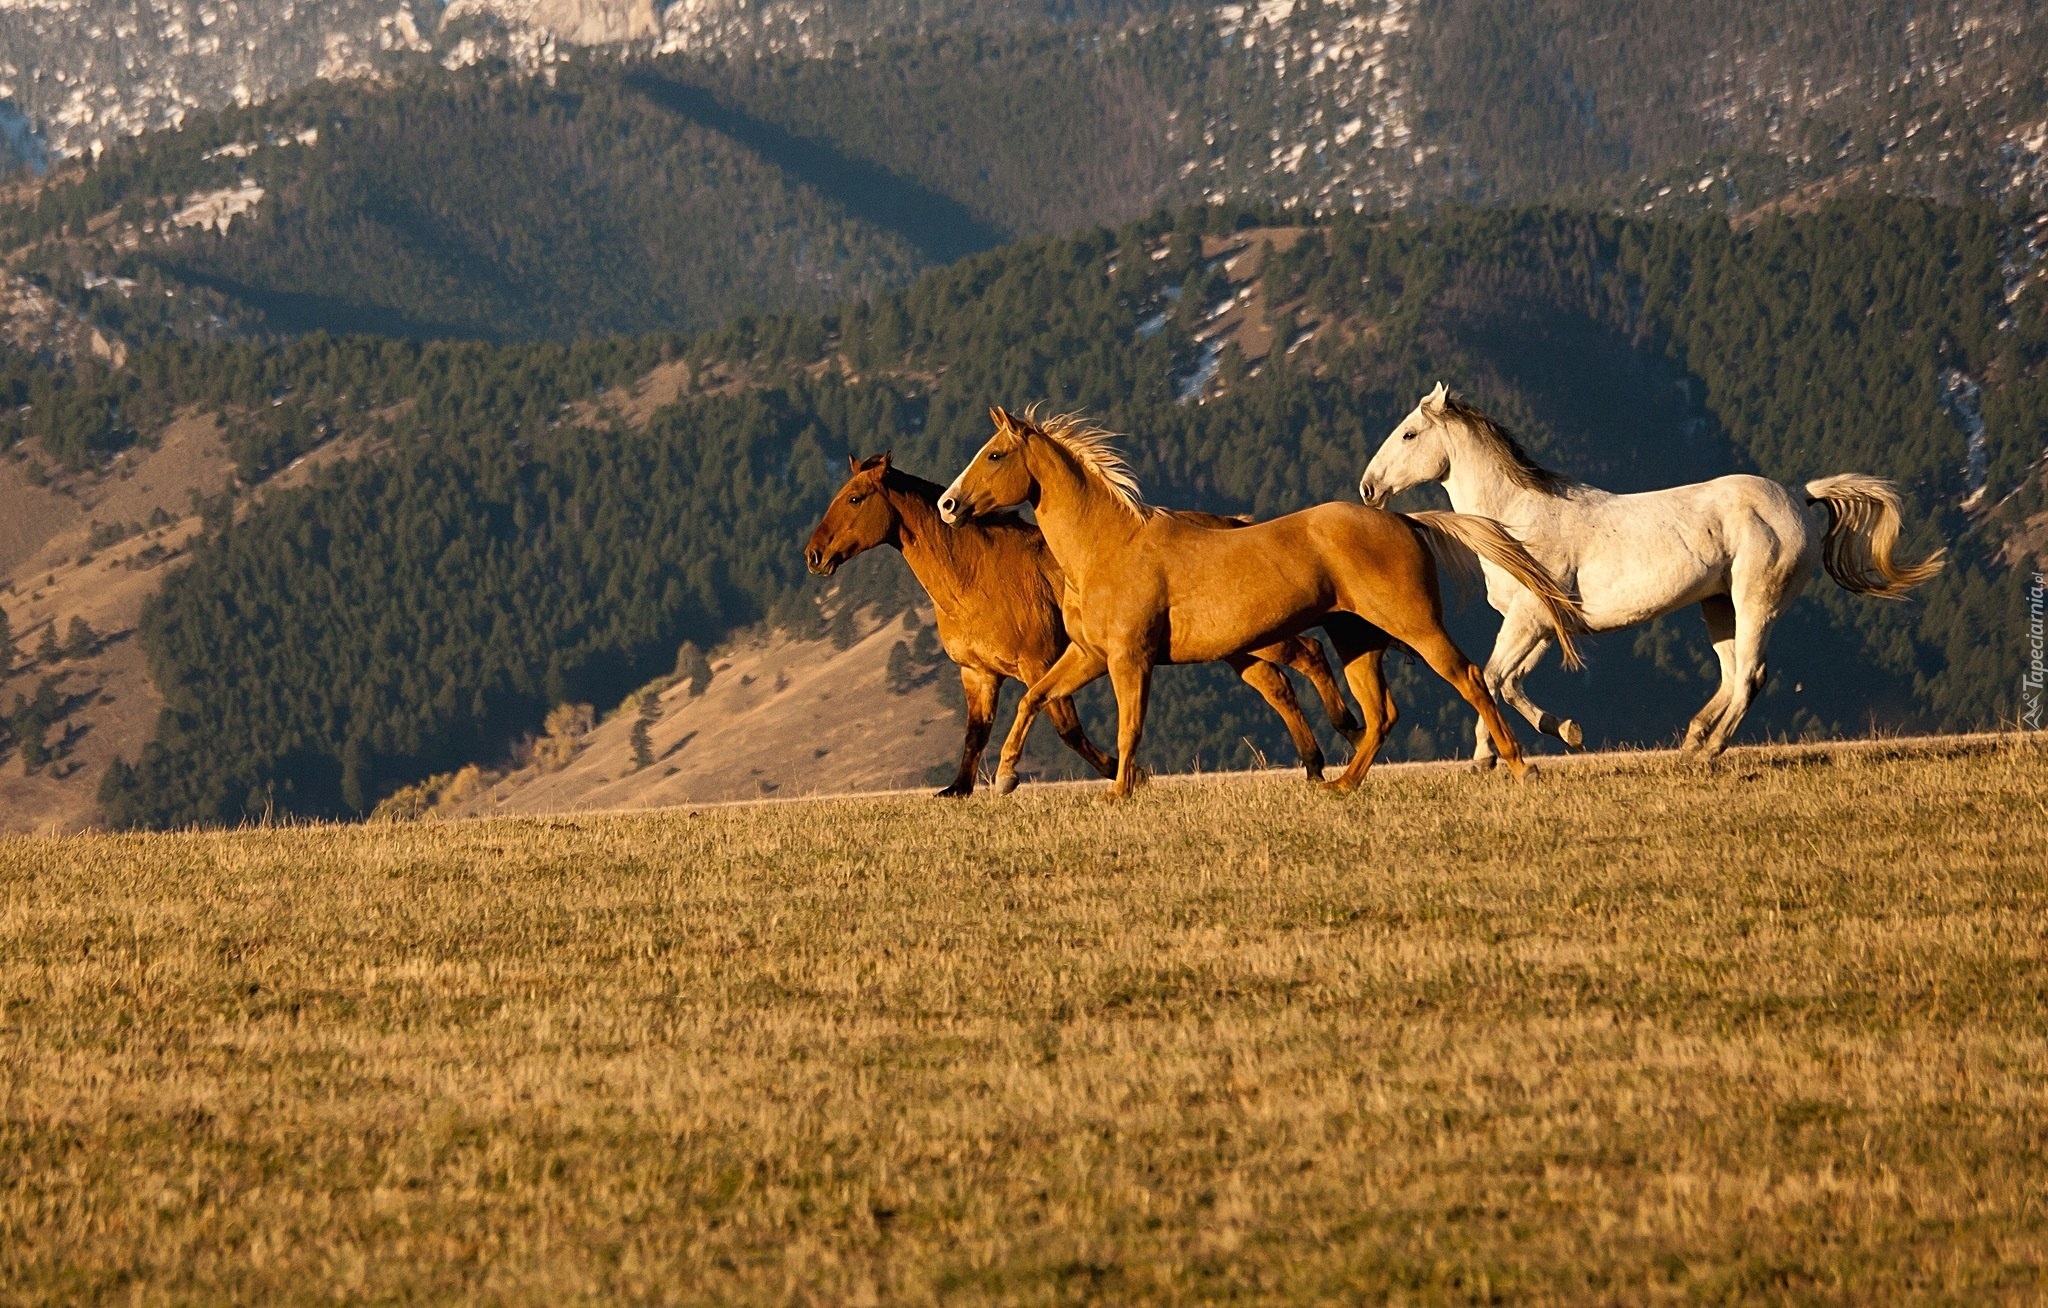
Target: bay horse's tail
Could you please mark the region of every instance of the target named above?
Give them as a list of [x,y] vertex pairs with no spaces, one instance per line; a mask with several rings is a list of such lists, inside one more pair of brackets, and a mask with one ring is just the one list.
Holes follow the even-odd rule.
[[1901,526],[1901,497],[1892,482],[1865,474],[1844,473],[1807,482],[1808,503],[1824,505],[1830,517],[1821,555],[1828,575],[1848,592],[1884,599],[1899,599],[1916,586],[1934,576],[1944,566],[1945,548],[1914,564],[1902,564],[1892,557]]
[[1415,526],[1441,567],[1461,580],[1477,580],[1480,560],[1496,565],[1536,596],[1546,612],[1565,667],[1576,670],[1584,665],[1572,635],[1585,629],[1584,616],[1577,602],[1527,549],[1494,520],[1476,515],[1437,511],[1402,514]]

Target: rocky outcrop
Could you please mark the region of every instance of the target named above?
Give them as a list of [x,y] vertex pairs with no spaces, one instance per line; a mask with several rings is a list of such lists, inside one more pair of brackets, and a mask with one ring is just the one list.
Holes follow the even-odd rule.
[[661,20],[655,0],[457,0],[447,8],[445,22],[487,12],[511,24],[542,29],[570,44],[601,45],[653,39],[661,33]]

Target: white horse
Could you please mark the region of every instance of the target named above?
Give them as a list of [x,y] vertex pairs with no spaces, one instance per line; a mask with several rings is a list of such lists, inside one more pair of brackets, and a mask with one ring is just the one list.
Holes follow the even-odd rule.
[[[1735,475],[1666,490],[1619,495],[1568,480],[1535,464],[1508,432],[1484,413],[1448,395],[1440,382],[1387,438],[1361,477],[1359,495],[1372,506],[1425,481],[1443,483],[1455,511],[1492,518],[1506,527],[1581,602],[1588,631],[1620,630],[1697,602],[1702,610],[1721,669],[1721,685],[1687,728],[1684,748],[1721,752],[1765,681],[1765,647],[1771,628],[1820,565],[1844,590],[1894,600],[1940,571],[1944,550],[1912,566],[1891,557],[1900,527],[1899,494],[1889,481],[1851,472],[1806,483],[1807,505],[1825,509],[1825,524],[1780,484],[1756,476]],[[1493,694],[1572,749],[1581,748],[1584,734],[1576,721],[1558,719],[1529,700],[1521,685],[1551,643],[1549,623],[1523,589],[1485,567],[1488,602],[1505,618],[1483,675]],[[1493,764],[1493,744],[1482,728],[1474,758],[1484,767]]]

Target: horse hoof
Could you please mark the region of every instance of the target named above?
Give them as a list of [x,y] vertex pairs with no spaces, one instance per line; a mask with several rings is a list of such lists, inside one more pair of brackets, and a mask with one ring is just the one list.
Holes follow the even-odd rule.
[[1009,795],[1017,788],[1018,779],[1015,773],[999,772],[995,778],[993,784],[994,793],[999,796]]
[[974,784],[957,782],[937,792],[934,797],[948,799],[961,799],[971,796]]
[[1348,795],[1355,789],[1355,785],[1346,783],[1342,777],[1335,780],[1319,782],[1318,789],[1325,793],[1337,795]]
[[1567,719],[1560,723],[1558,731],[1559,738],[1571,750],[1578,751],[1583,749],[1584,735],[1581,727],[1576,721]]
[[1497,764],[1498,758],[1494,755],[1486,755],[1482,756],[1475,756],[1471,763],[1474,771],[1482,774],[1493,770]]

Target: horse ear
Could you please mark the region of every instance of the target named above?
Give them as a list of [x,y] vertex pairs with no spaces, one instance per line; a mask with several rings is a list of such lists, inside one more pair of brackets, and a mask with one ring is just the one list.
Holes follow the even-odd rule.
[[1424,406],[1431,408],[1442,408],[1447,399],[1447,389],[1444,383],[1439,381],[1431,392],[1424,397]]
[[1002,406],[991,406],[988,411],[989,418],[994,426],[999,430],[1007,429],[1011,422],[1010,416]]
[[878,470],[884,473],[889,472],[891,465],[891,451],[885,451],[876,457],[875,463]]
[[848,453],[847,458],[850,472],[859,472],[862,466],[862,462],[858,456],[851,453]]

